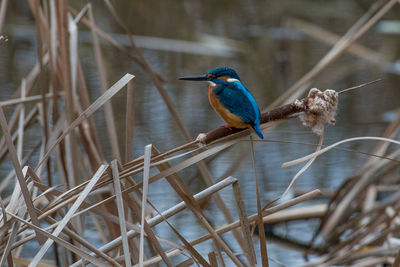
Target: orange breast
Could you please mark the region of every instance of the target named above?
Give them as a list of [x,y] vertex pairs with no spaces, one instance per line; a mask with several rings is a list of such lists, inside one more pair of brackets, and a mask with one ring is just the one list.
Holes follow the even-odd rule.
[[241,118],[231,112],[223,106],[223,104],[219,101],[217,96],[213,93],[213,90],[218,87],[209,85],[208,94],[209,101],[211,105],[218,114],[231,126],[237,128],[247,128],[250,126],[249,125],[243,122]]

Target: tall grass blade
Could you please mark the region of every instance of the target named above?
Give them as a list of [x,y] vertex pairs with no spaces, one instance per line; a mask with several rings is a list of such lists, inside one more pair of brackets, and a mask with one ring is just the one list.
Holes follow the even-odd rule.
[[260,241],[260,246],[262,262],[262,266],[264,266],[268,267],[269,265],[268,258],[268,254],[266,244],[266,239],[263,221],[263,219],[261,203],[259,190],[257,174],[256,170],[255,157],[254,146],[252,136],[250,136],[250,141],[252,156],[253,169],[255,182],[256,195],[257,199],[257,210],[258,218],[257,222]]
[[[18,222],[14,222],[12,226],[12,229],[8,240],[5,248],[1,257],[0,264],[0,266],[5,266],[5,262],[6,260],[10,261],[7,263],[12,266],[13,262],[12,261],[11,249],[14,242],[17,234],[18,232],[19,224]],[[9,260],[10,258],[11,260]]]
[[[37,215],[37,213],[32,201],[30,192],[29,192],[24,175],[23,175],[18,156],[13,143],[9,130],[2,106],[0,104],[0,125],[2,129],[4,138],[5,138],[9,153],[17,178],[18,182],[24,198],[27,209],[33,223],[34,224],[39,227],[40,225]],[[41,245],[45,240],[41,234],[37,233],[38,237],[38,241]]]
[[[99,41],[96,33],[95,33],[93,28],[95,24],[92,7],[90,4],[88,11],[89,18],[91,31],[92,32],[93,44],[95,52],[95,57],[100,77],[102,92],[104,93],[107,89],[107,74],[103,58]],[[110,141],[113,154],[115,158],[119,161],[121,161],[121,156],[117,138],[118,137],[116,129],[113,111],[111,103],[105,103],[105,115],[107,126],[108,133]]]
[[[299,176],[307,170],[310,165],[311,167],[311,165],[317,157],[316,155],[315,157],[313,157],[300,169],[292,179],[284,192],[281,196],[280,198],[283,198],[289,191]],[[324,135],[324,127],[320,136],[319,143],[316,149],[316,153],[317,152],[321,149],[323,143]]]
[[[77,67],[78,69],[78,78],[79,90],[81,102],[81,108],[85,109],[89,107],[91,103],[88,90],[83,72],[80,62],[78,57]],[[99,137],[98,135],[93,117],[89,117],[87,121],[89,126],[90,138],[91,143],[95,143],[94,144],[96,152],[95,158],[96,156],[98,159],[98,163],[98,167],[104,159],[104,154],[103,156],[102,148],[100,145]]]
[[246,256],[251,266],[255,266],[257,263],[257,261],[251,236],[250,229],[250,225],[248,219],[247,213],[245,207],[241,192],[239,182],[236,182],[232,184],[232,185],[237,208],[241,225],[241,230],[243,234],[245,242],[245,246],[246,250],[245,249]]
[[[26,96],[23,98],[18,98],[1,101],[0,100],[0,105],[4,106],[2,107],[7,107],[13,105],[20,104],[33,103],[41,101],[42,96],[40,95],[36,95],[32,96]],[[47,93],[46,95],[46,99],[48,99],[53,98],[53,94],[51,93]],[[59,95],[61,96],[64,94],[60,92]],[[26,81],[25,83],[25,89],[26,87]],[[23,80],[25,80],[24,78]]]
[[114,189],[116,197],[118,212],[118,216],[120,225],[122,241],[125,261],[125,266],[131,266],[130,254],[129,249],[129,245],[126,233],[125,215],[122,195],[121,191],[121,187],[119,177],[118,165],[116,160],[113,160],[111,163],[112,172],[114,184]]
[[4,0],[1,2],[0,11],[0,36],[3,32],[3,29],[6,16],[7,7],[8,3],[8,0]]
[[73,98],[76,103],[80,103],[79,102],[77,98],[77,71],[78,49],[78,28],[75,22],[75,21],[69,13],[68,16],[68,21],[69,43],[70,66],[71,80],[71,87]]
[[[52,233],[51,236],[57,237],[68,223],[74,214],[78,209],[84,200],[101,177],[108,167],[108,165],[103,164],[96,173],[81,193],[78,198],[71,207],[68,211],[64,218],[62,219],[60,223]],[[41,247],[39,251],[32,260],[28,267],[36,266],[49,248],[53,244],[54,240],[48,239],[45,244]]]
[[135,80],[133,80],[128,83],[127,88],[127,93],[126,114],[126,120],[125,125],[126,129],[125,138],[125,162],[128,162],[132,160],[133,154],[133,144],[134,126],[135,104]]
[[136,76],[127,73],[118,81],[111,87],[105,92],[94,102],[74,120],[53,143],[49,145],[46,153],[38,164],[37,168],[47,160],[50,155],[52,151],[65,137],[67,135],[77,126],[93,114],[97,110],[113,97],[117,93],[132,79]]
[[139,265],[139,266],[143,266],[144,256],[144,233],[145,213],[147,201],[148,185],[148,184],[150,172],[150,161],[151,157],[152,145],[150,144],[145,147],[144,154],[144,162],[143,181],[142,202],[141,224],[140,240]]
[[[19,115],[18,135],[17,150],[17,155],[20,162],[22,162],[23,158],[23,154],[24,132],[25,112],[25,106],[23,105],[21,105],[21,109]],[[25,79],[22,79],[21,86],[21,99],[24,100],[26,95],[26,83]]]

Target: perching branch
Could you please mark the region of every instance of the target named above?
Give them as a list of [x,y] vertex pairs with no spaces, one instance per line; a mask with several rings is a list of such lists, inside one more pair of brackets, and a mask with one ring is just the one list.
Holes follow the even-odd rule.
[[[263,124],[274,121],[285,119],[289,119],[291,115],[304,111],[305,106],[299,105],[295,102],[278,107],[266,112],[261,114],[261,118],[260,123]],[[205,134],[200,134],[196,141],[202,144],[208,144],[216,140],[248,129],[244,128],[242,129],[231,127],[231,129],[220,127],[212,130]],[[306,101],[306,98],[300,101],[301,102]]]
[[[269,122],[281,120],[285,120],[298,116],[292,116],[296,114],[300,114],[299,118],[305,126],[311,127],[313,132],[319,135],[325,123],[334,124],[335,122],[335,114],[338,103],[338,98],[339,94],[355,89],[357,89],[372,84],[381,80],[379,79],[371,82],[365,83],[355,87],[345,89],[339,92],[328,89],[323,92],[315,88],[311,89],[307,97],[300,100],[297,100],[292,103],[281,106],[261,114],[261,119],[260,121],[261,125]],[[199,134],[195,142],[205,145],[210,143],[218,139],[243,131],[249,131],[247,128],[241,129],[232,127],[231,129],[220,127],[203,134]]]

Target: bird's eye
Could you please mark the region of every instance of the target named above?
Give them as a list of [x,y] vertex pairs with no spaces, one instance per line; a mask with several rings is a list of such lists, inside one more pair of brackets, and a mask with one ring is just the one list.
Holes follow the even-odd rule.
[[214,79],[215,77],[216,76],[212,74],[208,74],[207,77],[210,79]]

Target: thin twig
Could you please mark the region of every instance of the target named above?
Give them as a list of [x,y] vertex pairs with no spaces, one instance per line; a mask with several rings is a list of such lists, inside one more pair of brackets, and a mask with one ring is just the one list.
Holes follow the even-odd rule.
[[263,220],[261,203],[260,196],[258,181],[256,169],[255,157],[254,146],[252,136],[250,136],[250,140],[252,159],[253,168],[255,184],[256,193],[257,205],[257,212],[258,218],[257,222],[258,230],[260,238],[259,237],[260,246],[262,261],[262,266],[264,266],[269,267],[268,256],[266,238],[264,228]]
[[360,85],[345,89],[342,90],[337,93],[340,94],[353,90],[368,86],[369,85],[376,83],[382,80],[382,78],[378,78],[378,79],[365,83],[361,84]]

